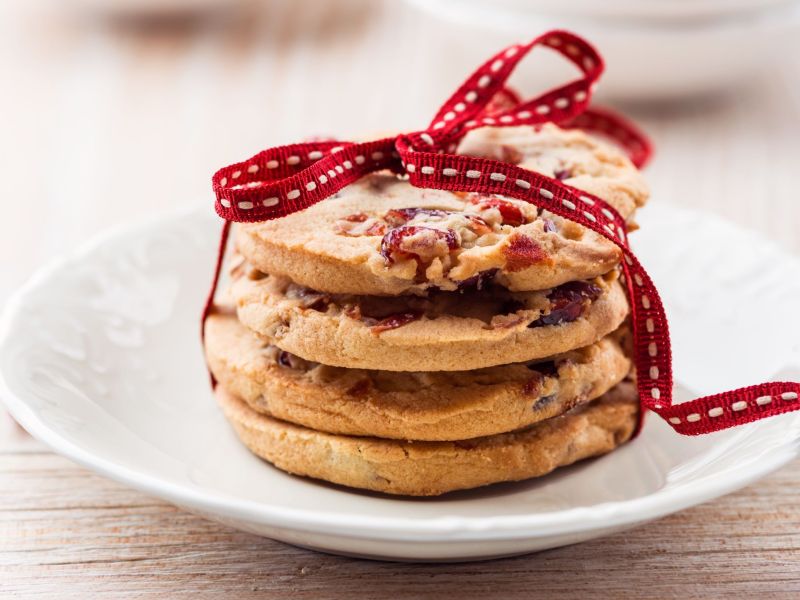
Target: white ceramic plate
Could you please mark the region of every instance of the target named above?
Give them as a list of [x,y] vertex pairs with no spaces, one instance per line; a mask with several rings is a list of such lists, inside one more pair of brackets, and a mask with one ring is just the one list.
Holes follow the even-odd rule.
[[[398,499],[356,492],[286,475],[247,453],[214,405],[199,345],[199,314],[209,281],[219,222],[207,213],[187,212],[103,236],[77,253],[41,271],[10,302],[0,325],[0,396],[25,428],[57,451],[102,474],[229,525],[294,544],[344,554],[406,560],[459,560],[511,555],[585,540],[636,525],[735,490],[774,470],[798,454],[800,415],[789,415],[700,438],[682,438],[652,416],[639,439],[611,454],[527,483],[503,485],[426,500]],[[800,323],[790,318],[800,294],[800,264],[758,236],[711,217],[655,203],[643,212],[635,243],[664,295],[673,324],[677,379],[684,389],[708,392],[768,379],[781,370],[786,378],[800,376]]]
[[591,20],[606,20],[635,21],[653,24],[663,24],[687,22],[694,24],[700,21],[745,16],[792,2],[797,0],[604,0],[600,3],[596,0],[433,0],[432,5],[437,2],[450,1],[459,4],[463,11],[474,11],[477,7],[492,10],[514,12],[518,14],[539,14],[560,18],[578,17]]

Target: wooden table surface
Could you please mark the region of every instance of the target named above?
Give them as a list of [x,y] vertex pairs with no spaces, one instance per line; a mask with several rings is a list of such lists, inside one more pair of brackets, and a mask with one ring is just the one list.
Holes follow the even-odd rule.
[[[6,217],[0,220],[0,303],[42,262],[72,248],[102,228],[193,203],[210,207],[209,174],[217,167],[272,145],[316,133],[339,135],[419,127],[472,65],[460,63],[458,48],[443,56],[432,34],[438,26],[398,2],[357,0],[324,3],[311,0],[244,1],[221,18],[166,22],[116,20],[68,10],[64,4],[46,0],[8,0],[0,5],[0,74],[9,85],[0,97],[0,176],[5,188],[0,203]],[[525,557],[461,565],[404,565],[339,558],[297,549],[206,521],[93,474],[50,452],[0,413],[0,598],[141,596],[246,597],[556,597],[579,598],[796,597],[800,596],[800,461],[738,493],[617,536]],[[654,202],[665,201],[707,209],[762,232],[790,252],[800,254],[800,206],[793,188],[800,152],[800,57],[787,55],[784,62],[726,96],[671,105],[624,107],[654,136],[659,153],[649,172]],[[414,86],[402,81],[413,72]]]

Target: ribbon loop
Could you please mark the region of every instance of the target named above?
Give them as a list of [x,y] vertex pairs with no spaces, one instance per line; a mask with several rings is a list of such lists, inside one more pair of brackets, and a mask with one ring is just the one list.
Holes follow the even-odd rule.
[[[556,30],[544,34],[523,45],[514,45],[495,55],[483,64],[441,107],[427,129],[432,149],[450,147],[470,130],[486,126],[505,126],[534,125],[549,122],[559,123],[574,117],[584,111],[590,100],[594,85],[605,67],[602,58],[589,43],[569,32]],[[527,101],[516,103],[510,109],[487,115],[486,110],[493,98],[505,91],[508,79],[518,64],[534,48],[540,45],[553,49],[575,64],[583,73],[583,77]]]
[[262,152],[247,160],[219,170],[212,178],[212,185],[217,197],[216,212],[224,219],[237,222],[255,222],[277,218],[306,208],[326,198],[371,172],[386,169],[400,170],[399,155],[394,146],[395,138],[386,138],[364,143],[332,141],[297,144],[275,148]]

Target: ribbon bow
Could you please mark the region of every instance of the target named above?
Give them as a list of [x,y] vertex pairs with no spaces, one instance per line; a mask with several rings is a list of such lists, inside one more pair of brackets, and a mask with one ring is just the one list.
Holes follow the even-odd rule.
[[[679,433],[693,435],[720,430],[800,408],[800,384],[789,382],[766,383],[674,404],[670,337],[664,308],[654,284],[629,247],[625,220],[603,199],[571,187],[558,180],[504,162],[453,154],[460,140],[472,129],[488,126],[498,127],[555,123],[561,127],[593,130],[610,137],[624,148],[637,168],[644,166],[652,152],[649,141],[632,124],[612,113],[588,108],[593,89],[604,68],[603,59],[589,43],[572,33],[555,29],[521,45],[513,45],[492,57],[472,74],[445,103],[425,130],[362,143],[328,141],[293,144],[267,149],[245,161],[222,168],[212,178],[217,213],[225,220],[214,278],[203,320],[212,308],[231,222],[265,221],[297,212],[325,199],[369,173],[386,169],[407,177],[411,186],[502,195],[529,202],[590,229],[616,244],[623,253],[624,282],[631,307],[635,364],[642,417],[648,408],[663,418]],[[504,86],[517,64],[537,45],[549,47],[568,59],[583,73],[580,78],[525,102]]]

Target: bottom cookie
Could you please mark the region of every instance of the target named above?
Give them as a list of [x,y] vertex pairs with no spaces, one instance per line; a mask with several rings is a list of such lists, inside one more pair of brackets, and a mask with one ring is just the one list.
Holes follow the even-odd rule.
[[624,381],[597,400],[557,417],[543,421],[523,430],[457,442],[414,442],[329,434],[281,421],[256,412],[245,403],[219,386],[216,391],[218,402],[244,444],[254,453],[282,470],[347,486],[391,494],[415,496],[435,496],[451,491],[474,488],[498,482],[518,481],[544,475],[559,467],[609,452],[630,439],[636,424],[638,408],[635,386]]

